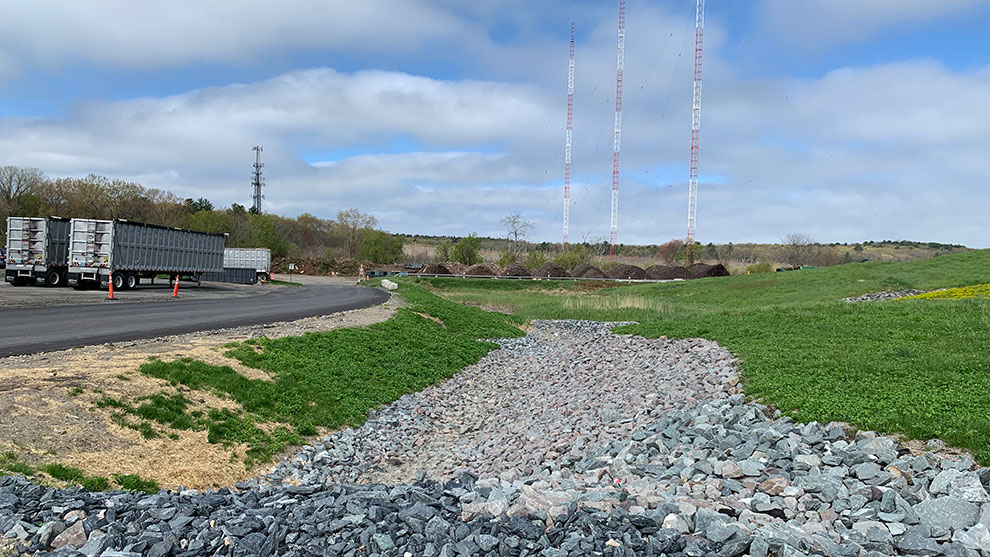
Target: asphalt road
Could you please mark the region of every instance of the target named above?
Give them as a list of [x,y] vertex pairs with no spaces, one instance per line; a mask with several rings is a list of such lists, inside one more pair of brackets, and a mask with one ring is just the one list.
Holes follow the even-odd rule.
[[292,320],[373,306],[384,302],[389,296],[380,290],[364,287],[323,284],[284,288],[261,295],[211,300],[184,300],[180,298],[170,302],[122,303],[106,302],[102,304],[28,309],[6,309],[0,312],[0,357],[56,350],[110,342],[125,341],[206,330]]

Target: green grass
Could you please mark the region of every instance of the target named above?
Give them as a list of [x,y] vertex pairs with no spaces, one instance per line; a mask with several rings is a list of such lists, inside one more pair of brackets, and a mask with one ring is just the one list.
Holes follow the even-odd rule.
[[480,359],[497,345],[476,339],[522,336],[522,331],[509,323],[514,318],[451,302],[410,284],[400,288],[408,303],[393,319],[370,326],[275,339],[259,339],[227,345],[227,354],[246,365],[267,371],[272,380],[248,379],[227,366],[216,366],[188,358],[168,362],[153,360],[141,366],[141,373],[192,389],[209,391],[238,402],[240,410],[212,410],[206,415],[190,413],[187,402],[181,395],[147,397],[140,407],[106,398],[97,403],[173,429],[207,430],[210,443],[234,444],[247,443],[247,463],[266,462],[290,445],[300,444],[305,436],[315,435],[319,429],[361,424],[372,409],[440,381]]
[[267,282],[273,285],[292,286],[296,287],[303,286],[302,283],[278,280],[273,279]]
[[973,451],[982,463],[990,463],[990,299],[911,301],[847,304],[842,298],[878,291],[914,288],[923,290],[988,283],[990,275],[990,249],[911,262],[853,264],[821,269],[609,288],[594,292],[581,292],[581,286],[541,281],[494,281],[463,279],[410,279],[454,301],[511,307],[521,320],[566,318],[637,321],[641,324],[620,328],[618,332],[678,338],[702,337],[717,341],[741,358],[746,393],[806,421],[847,421],[855,426],[922,439],[934,437]]
[[[81,469],[56,463],[47,464],[37,468],[20,461],[14,452],[6,452],[0,455],[0,476],[12,474],[17,474],[32,478],[36,478],[39,471],[56,480],[73,485],[78,485],[88,491],[99,492],[109,490],[113,484],[108,478],[101,476],[89,476]],[[144,480],[136,475],[130,475],[114,474],[114,483],[121,489],[128,491],[143,491],[149,493],[154,493],[158,491],[158,484],[153,480]]]
[[113,474],[113,481],[118,484],[123,491],[142,492],[149,494],[157,493],[160,489],[159,485],[154,479],[142,479],[139,475],[133,474]]

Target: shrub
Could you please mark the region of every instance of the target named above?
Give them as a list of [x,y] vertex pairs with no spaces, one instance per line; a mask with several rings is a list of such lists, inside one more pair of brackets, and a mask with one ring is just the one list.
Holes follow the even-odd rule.
[[760,262],[755,264],[749,265],[746,268],[746,273],[749,274],[767,273],[773,271],[773,266],[768,262]]
[[547,258],[544,252],[540,251],[532,251],[527,256],[523,264],[527,269],[537,269],[543,266],[547,262]]

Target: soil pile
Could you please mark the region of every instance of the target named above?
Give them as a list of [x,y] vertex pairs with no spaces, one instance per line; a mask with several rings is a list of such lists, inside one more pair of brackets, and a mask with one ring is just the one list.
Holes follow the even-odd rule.
[[674,266],[654,265],[646,269],[646,272],[650,279],[659,280],[688,279],[691,277],[686,268],[679,266]]
[[617,264],[608,274],[608,278],[619,279],[624,279],[645,280],[649,278],[646,272],[641,268],[637,266],[625,264]]
[[499,276],[499,270],[497,266],[491,263],[482,263],[471,266],[465,270],[464,274],[468,276]]
[[530,272],[526,267],[519,263],[510,263],[505,269],[501,275],[507,277],[525,277],[532,276]]
[[534,272],[534,276],[543,277],[570,277],[571,275],[563,268],[551,262],[547,262]]
[[451,274],[458,275],[464,275],[468,268],[468,266],[462,263],[458,262],[445,262],[444,265],[449,269]]
[[729,276],[730,274],[723,264],[710,265],[699,263],[697,263],[687,268],[687,270],[691,278],[703,278],[710,277]]
[[422,274],[429,274],[448,275],[452,272],[445,266],[441,264],[431,264],[426,267],[422,270]]
[[577,266],[571,273],[571,277],[592,278],[607,278],[606,274],[600,269],[590,264],[585,263]]

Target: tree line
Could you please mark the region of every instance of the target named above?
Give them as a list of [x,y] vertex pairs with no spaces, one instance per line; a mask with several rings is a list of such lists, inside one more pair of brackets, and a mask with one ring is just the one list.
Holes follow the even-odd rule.
[[307,213],[293,219],[266,213],[259,214],[236,203],[226,208],[216,208],[208,198],[183,199],[170,192],[146,187],[136,183],[92,174],[82,178],[49,178],[40,169],[0,165],[0,223],[0,241],[6,242],[6,218],[12,216],[34,217],[59,216],[68,218],[121,219],[199,231],[228,234],[227,247],[266,247],[278,256],[359,259],[385,264],[394,263],[402,257],[403,238],[377,229],[376,218],[352,208],[339,210],[336,219],[323,219]]

